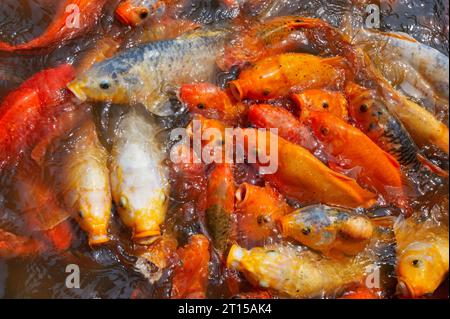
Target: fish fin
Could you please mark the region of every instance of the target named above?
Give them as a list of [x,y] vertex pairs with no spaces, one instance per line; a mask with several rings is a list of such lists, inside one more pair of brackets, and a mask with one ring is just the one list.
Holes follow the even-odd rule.
[[422,155],[421,154],[417,154],[417,158],[421,164],[427,168],[434,173],[441,177],[447,178],[449,177],[449,173],[443,169],[438,166],[427,159]]
[[396,169],[400,169],[401,167],[399,163],[390,153],[383,151],[383,153],[384,153],[386,157]]

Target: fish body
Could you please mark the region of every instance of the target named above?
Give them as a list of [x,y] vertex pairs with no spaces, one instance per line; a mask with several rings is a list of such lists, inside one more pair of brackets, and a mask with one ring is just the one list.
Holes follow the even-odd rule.
[[172,113],[166,104],[169,91],[183,84],[197,81],[204,82],[209,82],[213,80],[216,56],[223,46],[225,31],[217,31],[201,32],[171,40],[157,42],[129,49],[114,57],[97,64],[68,85],[69,89],[81,100],[87,100],[101,102],[106,101],[119,104],[129,104],[134,105],[140,103],[146,106],[149,111],[159,115],[167,115]]
[[0,51],[16,52],[45,49],[51,46],[59,45],[63,42],[72,39],[77,36],[84,33],[88,29],[98,20],[102,12],[103,7],[107,0],[67,0],[61,5],[56,18],[47,28],[42,35],[26,43],[16,45],[12,45],[4,42],[0,42]]
[[308,251],[298,252],[295,248],[288,246],[279,246],[262,248],[258,247],[247,250],[235,244],[230,251],[227,260],[227,266],[233,269],[239,270],[253,285],[274,291],[279,295],[300,298],[310,298],[333,294],[346,285],[363,280],[365,269],[365,262],[359,262],[352,258],[341,260],[336,260],[325,258]]
[[348,118],[348,113],[347,109],[348,105],[347,101],[344,95],[340,92],[315,89],[310,90],[306,90],[300,93],[294,94],[291,95],[291,98],[296,104],[300,109],[300,118],[303,119],[307,118],[309,111],[324,111],[329,112],[339,118],[345,120]]
[[108,166],[108,154],[100,142],[97,135],[94,123],[88,120],[80,129],[71,136],[68,142],[69,149],[62,160],[62,171],[59,177],[59,182],[61,186],[61,192],[66,206],[73,216],[78,222],[83,230],[87,232],[90,246],[104,243],[109,241],[108,232],[112,200],[111,196]]
[[249,122],[254,126],[258,128],[264,128],[268,129],[277,127],[279,136],[291,142],[299,145],[313,152],[317,146],[317,144],[309,128],[300,121],[291,113],[286,109],[266,104],[257,104],[250,107],[247,116]]
[[45,120],[52,119],[60,110],[59,106],[66,100],[68,96],[64,90],[65,85],[75,77],[75,70],[69,65],[62,65],[55,68],[42,71],[36,74],[26,81],[18,88],[6,96],[0,106],[0,169],[22,153],[25,149],[36,141],[34,134],[42,125]]
[[236,214],[238,225],[238,230],[239,242],[244,246],[252,246],[256,244],[262,244],[271,237],[275,237],[278,233],[276,225],[277,221],[292,210],[283,197],[274,189],[268,185],[264,187],[255,186],[247,183],[243,183],[236,192]]
[[283,236],[292,238],[313,249],[329,255],[337,253],[352,256],[357,254],[365,248],[372,236],[374,230],[371,221],[366,217],[358,214],[353,211],[340,208],[323,205],[315,205],[302,208],[282,217],[280,221]]
[[[396,61],[403,61],[417,71],[430,86],[435,94],[443,98],[448,100],[449,96],[449,58],[437,50],[419,42],[407,35],[399,33],[387,33],[363,28],[357,30],[353,39],[354,44],[364,47],[371,57],[375,55],[386,64],[389,65]],[[406,88],[407,83],[400,83],[400,87]],[[415,86],[413,82],[408,85]],[[410,78],[404,78],[407,82]],[[394,81],[394,78],[387,78]],[[368,46],[373,47],[373,49],[368,48]],[[384,75],[389,75],[389,73],[384,73]]]
[[431,294],[434,292],[445,278],[449,268],[449,238],[448,229],[443,225],[438,225],[433,221],[416,221],[413,216],[407,219],[402,219],[396,222],[394,226],[394,230],[397,243],[397,262],[396,271],[398,279],[397,289],[400,294],[405,296],[418,297]]
[[191,299],[201,299],[206,298],[206,291],[209,274],[209,264],[211,256],[210,251],[210,245],[208,239],[203,235],[198,234],[191,237],[187,245],[179,249],[178,252],[181,262],[174,270],[174,276],[172,282],[171,298],[176,299],[184,298]]
[[223,252],[235,235],[235,225],[234,216],[235,196],[234,198],[235,188],[232,168],[232,164],[217,164],[208,179],[207,194],[205,217],[207,226],[213,240],[213,245],[221,252]]
[[[307,150],[298,145],[289,142],[280,137],[275,136],[271,133],[264,133],[266,138],[265,145],[267,147],[276,140],[278,144],[277,171],[272,174],[265,174],[264,179],[273,185],[286,196],[297,200],[305,204],[315,204],[320,203],[341,206],[350,208],[363,207],[369,207],[375,204],[375,195],[359,186],[356,181],[330,169]],[[247,145],[246,154],[252,154],[260,153],[258,142],[250,140],[248,136],[257,136],[255,129],[243,129],[243,138]],[[261,164],[257,162],[255,165],[259,168]],[[266,154],[270,154],[270,150],[266,149]],[[257,140],[261,140],[260,136]]]
[[110,170],[111,174],[111,187],[112,195],[120,216],[125,225],[132,229],[133,239],[138,241],[147,240],[153,240],[160,236],[160,226],[164,221],[167,208],[168,191],[168,177],[163,165],[164,155],[162,150],[155,140],[157,129],[154,124],[148,121],[133,109],[120,119],[113,142]]
[[286,53],[265,58],[256,62],[255,64],[241,72],[238,79],[230,82],[230,88],[236,99],[241,100],[245,98],[260,100],[266,100],[288,96],[292,90],[300,90],[330,87],[339,87],[345,79],[345,73],[342,67],[343,59],[339,57],[327,58],[321,58],[313,55],[300,53]]
[[349,114],[356,126],[385,151],[392,155],[401,164],[410,168],[417,169],[422,165],[417,157],[420,152],[416,144],[403,125],[395,116],[389,113],[382,99],[378,98],[375,92],[354,84],[348,84],[346,88],[346,94],[349,101]]
[[45,244],[35,239],[21,236],[0,229],[0,258],[7,258],[26,257],[33,256],[37,255],[42,252],[46,249]]
[[342,173],[346,171],[355,176],[358,183],[383,195],[387,200],[391,200],[402,205],[406,205],[403,193],[403,180],[400,169],[400,164],[389,154],[384,151],[360,130],[331,114],[326,112],[310,112],[306,120],[311,126],[316,138],[320,141],[327,156],[328,164],[331,168]]

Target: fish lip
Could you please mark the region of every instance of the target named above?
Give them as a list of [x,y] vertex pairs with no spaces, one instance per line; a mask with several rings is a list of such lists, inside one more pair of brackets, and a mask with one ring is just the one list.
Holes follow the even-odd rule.
[[74,94],[76,98],[82,102],[84,102],[87,100],[87,96],[86,95],[81,89],[78,81],[76,80],[74,80],[67,85],[67,88]]
[[400,278],[398,278],[398,282],[396,288],[396,294],[401,296],[415,298],[414,293],[412,289],[404,279]]

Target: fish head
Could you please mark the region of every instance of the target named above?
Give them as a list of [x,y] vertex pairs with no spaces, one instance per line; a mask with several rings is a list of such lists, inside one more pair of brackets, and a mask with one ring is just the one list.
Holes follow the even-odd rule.
[[77,77],[74,81],[70,82],[67,86],[72,93],[81,101],[102,102],[108,102],[118,104],[126,104],[130,101],[128,89],[129,84],[126,79],[123,72],[121,72],[114,67],[114,63],[118,63],[113,60],[102,63],[96,64],[90,69]]
[[326,212],[320,205],[303,208],[283,218],[282,220],[289,220],[289,224],[283,221],[282,224],[283,229],[289,227],[290,231],[286,229],[289,234],[295,232],[295,238],[303,244],[310,247],[326,246],[332,243],[336,237],[335,233],[332,229],[332,222],[328,217]]
[[346,123],[332,114],[328,112],[321,112],[315,111],[308,114],[306,121],[311,128],[315,136],[320,142],[334,153],[338,153],[344,147],[346,147],[346,139],[345,135],[346,131],[345,127]]
[[162,6],[158,4],[163,2],[162,1],[154,0],[127,0],[121,2],[118,6],[115,12],[117,19],[123,24],[135,27],[140,25],[144,23],[151,15],[153,11]]
[[415,242],[407,246],[401,253],[397,265],[397,273],[398,279],[397,292],[403,296],[418,297],[433,293],[441,281],[441,275],[437,268],[442,263],[439,253],[431,243]]

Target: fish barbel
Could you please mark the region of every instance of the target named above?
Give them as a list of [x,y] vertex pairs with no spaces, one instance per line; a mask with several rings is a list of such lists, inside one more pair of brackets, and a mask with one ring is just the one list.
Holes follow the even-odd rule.
[[63,172],[59,178],[61,179],[62,193],[66,207],[69,210],[80,225],[88,234],[90,245],[102,244],[109,241],[108,234],[108,229],[111,211],[111,198],[109,177],[107,164],[108,155],[98,138],[93,121],[89,121],[70,137],[68,144],[70,149],[63,158],[62,167]]
[[131,110],[121,119],[113,142],[111,168],[111,187],[113,199],[117,206],[119,214],[126,226],[133,228],[133,240],[156,240],[160,234],[160,226],[164,220],[167,207],[168,189],[168,180],[162,163],[164,158],[162,150],[155,141],[156,127],[135,111]]
[[223,47],[224,40],[227,33],[223,30],[195,31],[187,35],[171,40],[157,42],[127,50],[113,58],[104,61],[95,65],[68,85],[69,89],[82,101],[87,100],[97,102],[110,102],[118,104],[129,104],[133,105],[141,103],[152,113],[162,116],[173,114],[167,104],[170,91],[185,83],[200,82],[212,82],[214,73],[216,57]]
[[227,266],[233,269],[239,270],[250,282],[256,286],[273,290],[284,296],[289,296],[299,298],[310,298],[325,295],[329,295],[334,293],[339,289],[354,282],[358,282],[362,280],[365,274],[365,268],[367,264],[364,259],[360,260],[353,258],[338,260],[323,258],[316,254],[309,251],[297,251],[294,247],[288,246],[258,247],[248,250],[235,245],[230,250],[227,260]]

